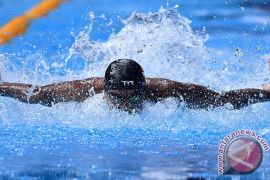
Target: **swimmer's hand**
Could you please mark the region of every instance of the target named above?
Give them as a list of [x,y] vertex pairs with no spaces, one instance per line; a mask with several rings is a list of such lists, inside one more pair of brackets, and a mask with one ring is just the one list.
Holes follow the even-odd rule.
[[264,84],[263,86],[263,90],[270,91],[270,84]]

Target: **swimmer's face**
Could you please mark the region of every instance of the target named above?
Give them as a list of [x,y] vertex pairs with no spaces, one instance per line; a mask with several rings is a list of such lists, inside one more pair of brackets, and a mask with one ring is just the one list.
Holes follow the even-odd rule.
[[119,109],[130,112],[135,112],[142,109],[144,98],[145,97],[143,92],[136,90],[109,90],[105,92],[105,96],[107,100],[108,100],[110,104]]

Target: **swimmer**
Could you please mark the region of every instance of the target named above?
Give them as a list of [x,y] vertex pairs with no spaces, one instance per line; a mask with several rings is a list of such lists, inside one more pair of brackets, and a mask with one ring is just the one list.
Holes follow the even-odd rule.
[[78,80],[47,85],[38,87],[28,84],[0,82],[0,95],[3,96],[14,98],[22,102],[32,104],[41,104],[47,106],[52,106],[57,103],[64,102],[82,102],[88,98],[96,94],[103,93],[106,100],[111,107],[130,112],[138,112],[143,109],[143,105],[145,101],[148,101],[156,103],[170,97],[176,98],[179,102],[183,102],[188,108],[207,109],[223,106],[228,103],[232,105],[232,109],[239,109],[255,103],[260,103],[270,101],[270,91],[267,89],[242,89],[234,90],[222,93],[219,93],[200,85],[179,82],[162,78],[145,78],[143,69],[138,63],[133,60],[127,59],[119,59],[111,63],[106,70],[105,77],[94,77],[83,80]]

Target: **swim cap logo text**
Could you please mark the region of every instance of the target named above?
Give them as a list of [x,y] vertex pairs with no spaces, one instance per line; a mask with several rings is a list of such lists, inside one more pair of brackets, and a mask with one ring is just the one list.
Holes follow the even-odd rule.
[[134,85],[134,81],[120,81],[125,85],[123,86],[127,86]]

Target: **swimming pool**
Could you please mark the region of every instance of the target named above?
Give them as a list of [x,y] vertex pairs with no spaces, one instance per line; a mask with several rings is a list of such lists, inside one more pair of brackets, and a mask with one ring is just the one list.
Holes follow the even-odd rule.
[[[99,76],[103,76],[107,65],[113,60],[119,58],[131,58],[137,60],[144,68],[146,77],[163,77],[179,81],[198,83],[219,91],[250,87],[261,88],[262,84],[269,81],[269,74],[265,59],[269,56],[270,24],[269,2],[253,4],[231,1],[212,1],[202,2],[198,0],[186,1],[94,1],[79,0],[65,2],[61,7],[44,18],[33,22],[25,35],[15,39],[10,43],[0,47],[0,68],[3,81],[31,83],[42,85],[55,82]],[[16,178],[27,179],[31,178],[54,179],[58,178],[127,179],[137,178],[154,179],[184,179],[188,177],[217,178],[241,178],[237,176],[217,177],[218,143],[230,132],[240,129],[250,129],[260,134],[269,142],[269,103],[256,104],[240,110],[228,110],[228,106],[210,110],[192,110],[178,105],[173,98],[154,105],[146,103],[142,114],[133,115],[109,109],[101,94],[97,95],[80,104],[74,103],[58,104],[50,108],[39,105],[28,105],[9,98],[0,97],[0,178]],[[15,16],[19,15],[40,1],[35,0],[15,1],[0,1],[0,18],[1,25]],[[269,152],[265,152],[261,166],[255,173],[241,177],[253,179],[269,179]]]

